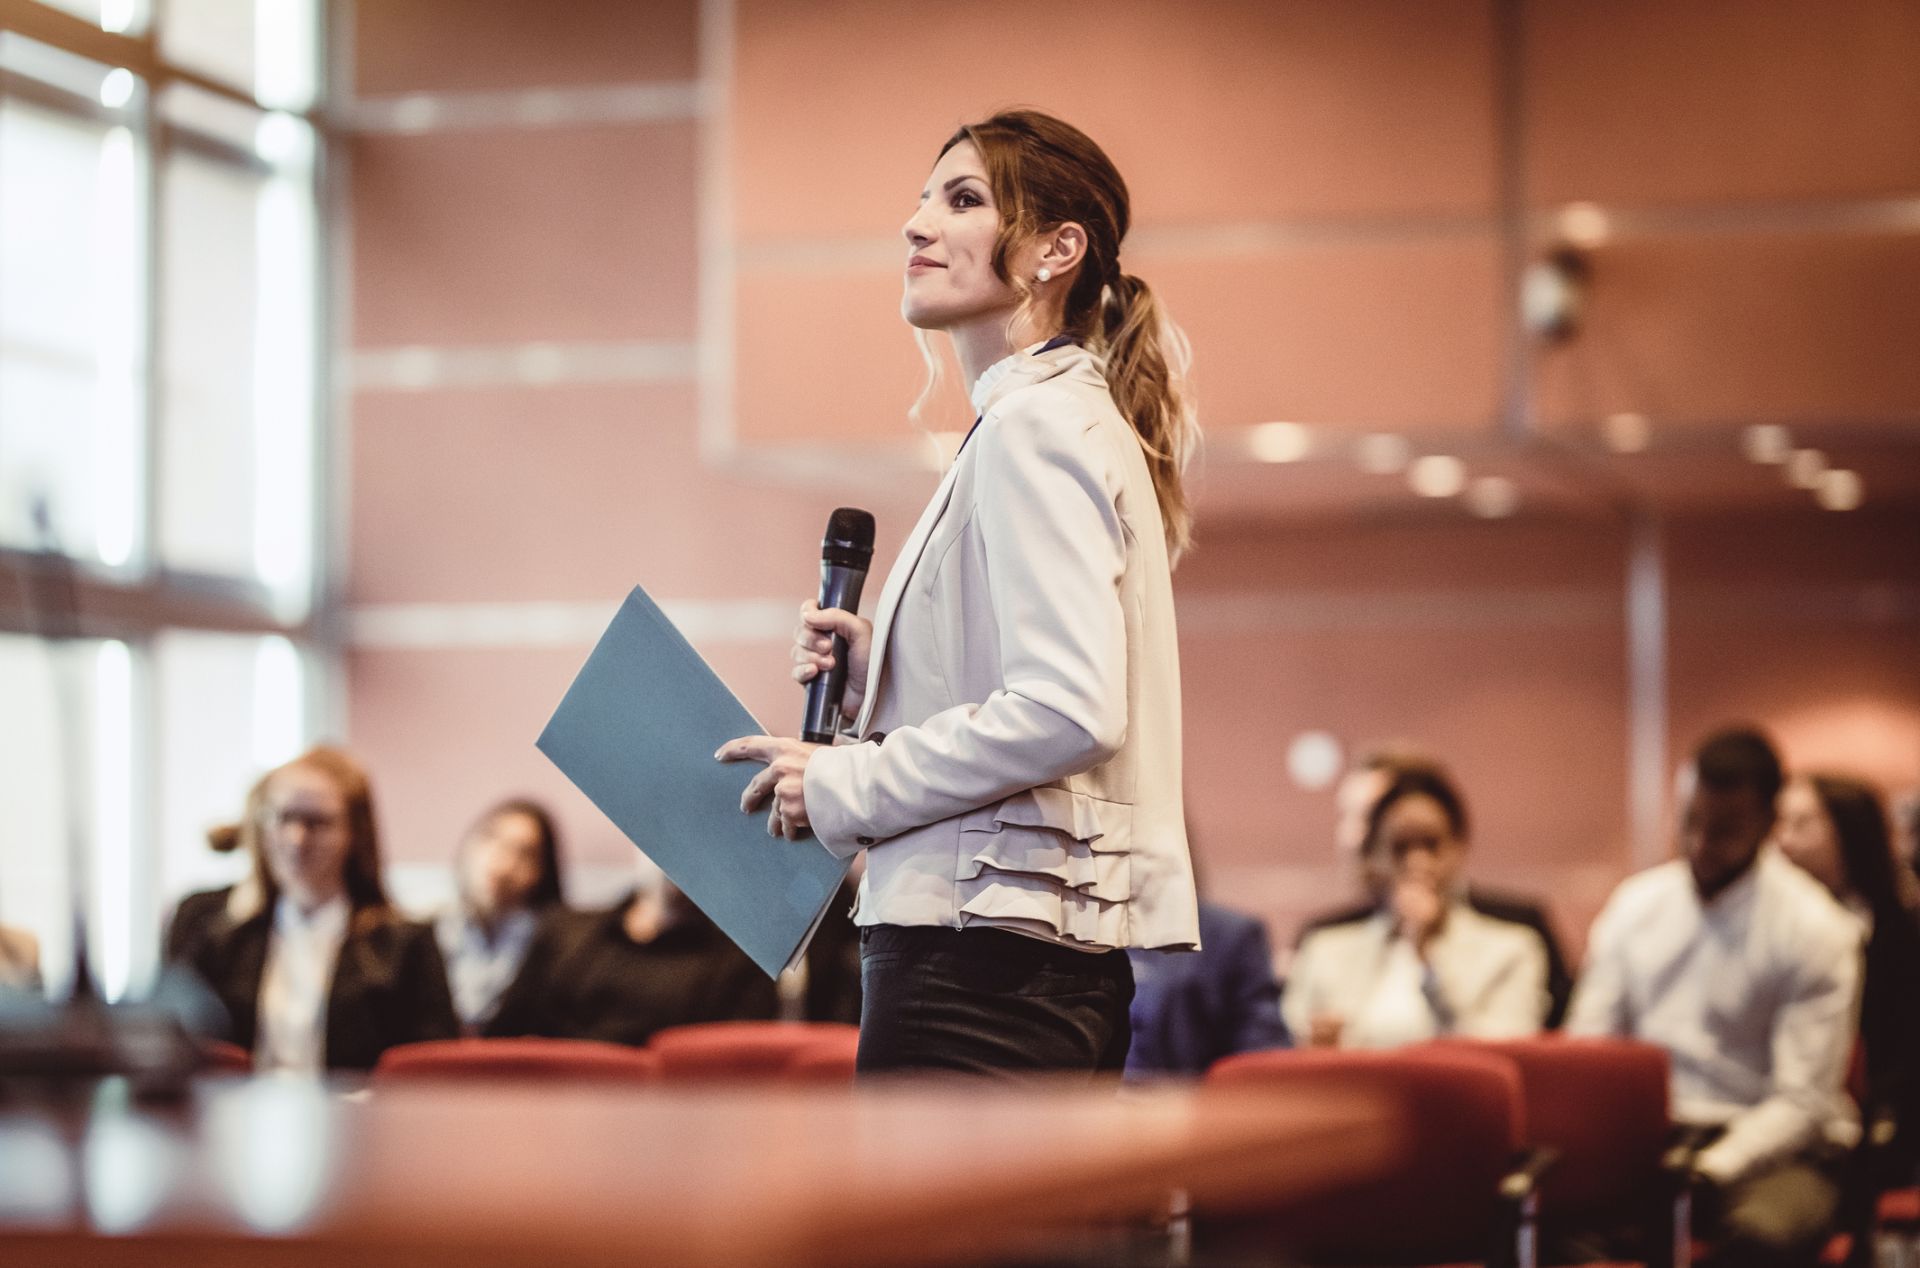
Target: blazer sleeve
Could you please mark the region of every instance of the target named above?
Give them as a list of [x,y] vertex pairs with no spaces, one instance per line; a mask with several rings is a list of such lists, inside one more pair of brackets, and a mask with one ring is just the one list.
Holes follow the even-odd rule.
[[446,968],[433,929],[425,924],[408,922],[403,926],[406,935],[401,943],[402,955],[399,977],[402,1004],[398,1014],[398,1034],[395,1043],[407,1043],[460,1037],[461,1027],[452,999]]
[[1861,965],[1859,931],[1850,917],[1838,914],[1825,928],[1808,928],[1795,939],[1799,958],[1785,984],[1782,999],[1774,1015],[1770,1047],[1772,1087],[1767,1098],[1739,1112],[1727,1122],[1724,1134],[1697,1157],[1696,1168],[1720,1184],[1731,1184],[1814,1143],[1845,1101],[1844,1085],[1857,1028]]
[[976,435],[974,524],[983,548],[1003,685],[979,702],[959,705],[888,733],[884,743],[847,745],[816,750],[804,776],[807,811],[817,837],[835,854],[846,858],[863,847],[1099,765],[1117,753],[1127,734],[1127,641],[1119,591],[1127,553],[1126,534],[1109,480],[1112,458],[1095,430],[1100,420],[1067,392],[1042,385],[1013,394],[985,416]]
[[1584,967],[1576,984],[1566,1018],[1565,1031],[1576,1036],[1624,1037],[1633,1034],[1633,1020],[1622,958],[1622,925],[1626,918],[1621,892],[1616,892],[1591,926]]
[[1217,1056],[1291,1046],[1290,1036],[1280,1010],[1280,987],[1274,973],[1272,957],[1264,925],[1250,921],[1235,945],[1228,975],[1226,1009]]

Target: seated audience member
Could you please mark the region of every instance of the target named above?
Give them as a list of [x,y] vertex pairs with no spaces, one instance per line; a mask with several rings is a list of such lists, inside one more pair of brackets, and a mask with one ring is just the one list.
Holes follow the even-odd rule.
[[32,932],[15,926],[0,925],[0,990],[37,994],[43,989],[38,940]]
[[1284,1047],[1290,1042],[1279,1009],[1280,992],[1265,927],[1259,919],[1203,899],[1199,904],[1200,952],[1129,950],[1136,985],[1130,1013],[1133,1036],[1125,1068],[1127,1078],[1166,1074],[1201,1075],[1217,1060],[1236,1053]]
[[370,1069],[387,1048],[401,1043],[455,1037],[459,1031],[441,958],[429,927],[406,920],[389,904],[382,883],[380,849],[369,783],[359,764],[343,750],[321,745],[267,775],[256,811],[240,827],[253,867],[193,951],[191,966],[216,994],[230,1018],[229,1039],[253,1051],[256,1070]]
[[[163,939],[163,961],[168,964],[190,965],[210,930],[216,927],[226,909],[234,886],[191,892],[178,901],[168,922]],[[268,776],[262,776],[249,789],[242,811],[241,822],[214,827],[207,832],[208,847],[216,853],[227,854],[242,848],[242,825],[260,815]]]
[[1920,1153],[1920,1016],[1920,882],[1895,855],[1886,811],[1877,791],[1861,781],[1830,775],[1795,777],[1781,793],[1775,839],[1783,854],[1815,879],[1865,923],[1867,929],[1859,1033],[1866,1074],[1866,1107],[1872,1114],[1892,1113],[1898,1127],[1893,1149],[1897,1164],[1910,1170]]
[[[1332,925],[1366,921],[1381,905],[1390,887],[1391,861],[1366,848],[1367,824],[1374,806],[1399,774],[1411,771],[1428,773],[1451,780],[1440,761],[1414,748],[1395,745],[1362,753],[1336,787],[1336,854],[1353,868],[1358,887],[1367,898],[1357,904],[1309,919],[1296,937],[1296,946],[1315,930]],[[1463,893],[1466,904],[1482,915],[1526,926],[1540,938],[1546,959],[1549,1006],[1545,1026],[1555,1029],[1562,1023],[1573,986],[1573,975],[1543,905],[1532,899],[1468,884]]]
[[1463,897],[1469,826],[1464,801],[1445,774],[1430,769],[1401,772],[1371,809],[1366,847],[1390,863],[1390,886],[1384,901],[1366,917],[1316,929],[1300,943],[1282,1001],[1283,1016],[1297,1043],[1354,1048],[1391,1047],[1447,1035],[1496,1038],[1533,1034],[1541,1028],[1548,1008],[1546,953],[1535,930],[1478,913]]
[[768,1020],[778,1016],[775,984],[642,855],[639,884],[631,896],[605,911],[563,913],[542,923],[528,952],[522,975],[495,1018],[493,1034],[592,1039],[643,1046],[658,1030],[682,1024],[729,1020]]
[[504,997],[519,976],[541,917],[563,907],[558,835],[549,813],[536,802],[513,798],[489,809],[465,834],[455,854],[457,898],[435,921],[435,935],[447,967],[453,1002],[465,1033],[486,1035]]
[[[850,873],[830,902],[804,955],[801,967],[782,975],[778,985],[781,1019],[859,1024],[862,999],[859,956],[859,931],[853,922],[852,915],[858,876]],[[856,856],[856,867],[864,866],[865,854]]]
[[1838,1148],[1857,1131],[1843,1087],[1854,1037],[1861,926],[1818,883],[1766,845],[1783,779],[1778,757],[1766,737],[1748,728],[1713,734],[1700,745],[1679,781],[1681,857],[1623,881],[1594,923],[1567,1029],[1576,1034],[1628,1036],[1659,1044],[1672,1054],[1672,1113],[1704,1143],[1694,1162],[1696,1232],[1710,1240],[1716,1263],[1813,1263],[1839,1199],[1834,1166]]
[[1898,837],[1895,848],[1896,854],[1916,877],[1920,880],[1920,788],[1909,791],[1901,797],[1894,812],[1894,816]]

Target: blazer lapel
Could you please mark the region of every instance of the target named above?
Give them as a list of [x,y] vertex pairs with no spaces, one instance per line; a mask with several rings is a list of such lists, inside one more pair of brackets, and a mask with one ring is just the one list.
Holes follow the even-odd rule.
[[[873,716],[894,613],[931,533],[949,504],[961,459],[955,459],[893,565],[875,610],[873,640],[865,693],[854,734],[864,736]],[[1065,374],[1090,375],[1098,383],[1101,361],[1079,346],[1070,344],[1021,358],[975,403],[982,416],[1009,392]]]
[[872,717],[892,623],[899,601],[935,526],[950,502],[959,462],[955,461],[949,468],[927,507],[906,540],[890,571],[875,609],[873,638],[865,691],[855,726],[855,735],[864,735]]

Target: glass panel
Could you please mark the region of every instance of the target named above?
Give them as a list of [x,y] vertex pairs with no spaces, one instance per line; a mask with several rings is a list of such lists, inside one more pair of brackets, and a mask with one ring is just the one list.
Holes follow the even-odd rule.
[[[115,68],[11,32],[0,31],[0,67],[90,102],[102,99],[106,79]],[[110,101],[118,94],[104,94]]]
[[185,83],[173,83],[162,88],[158,97],[158,115],[173,128],[186,130],[220,141],[232,149],[244,152],[251,151],[264,113],[254,106]]
[[[316,271],[311,128],[291,115],[258,114],[247,143],[269,167],[245,166],[182,146],[172,147],[163,175],[163,410],[160,429],[160,555],[169,567],[259,578],[277,591],[290,618],[303,611],[311,574]],[[229,110],[217,120],[225,134],[237,120]]]
[[313,104],[317,79],[318,12],[315,0],[168,0],[162,13],[160,44],[162,57],[253,95],[261,104],[280,109],[304,110]]
[[255,570],[254,398],[255,357],[235,354],[252,346],[256,321],[256,208],[264,178],[255,173],[176,149],[166,162],[162,190],[162,393],[158,452],[160,487],[159,556],[170,568],[243,576]]
[[42,2],[93,23],[110,32],[135,34],[145,30],[148,14],[148,6],[140,0],[40,0]]
[[[101,704],[112,700],[100,692],[100,644],[76,643],[58,649],[19,635],[0,635],[0,699],[6,702],[8,724],[0,728],[0,804],[8,808],[0,820],[0,922],[30,931],[40,943],[40,970],[51,993],[65,993],[71,981],[72,937],[72,843],[92,839],[101,798],[92,795],[87,767],[98,760],[101,744],[95,728]],[[109,673],[118,688],[121,648]],[[125,827],[124,818],[114,828],[116,834]]]
[[0,544],[38,546],[33,508],[45,504],[62,549],[116,566],[136,556],[142,519],[142,238],[141,155],[133,129],[121,123],[72,116],[9,98],[0,104],[0,261],[0,441]]
[[214,854],[207,844],[207,829],[237,820],[249,786],[259,773],[296,756],[306,743],[304,666],[297,650],[285,638],[182,632],[169,632],[156,640],[154,654],[158,701],[160,862],[158,887],[164,912],[188,892],[233,884],[246,870],[244,857]]

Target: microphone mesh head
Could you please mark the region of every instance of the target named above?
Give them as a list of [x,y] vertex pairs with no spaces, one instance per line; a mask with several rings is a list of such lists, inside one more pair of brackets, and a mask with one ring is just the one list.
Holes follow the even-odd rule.
[[826,531],[824,544],[871,553],[875,536],[875,518],[870,512],[858,508],[842,507],[833,512]]

